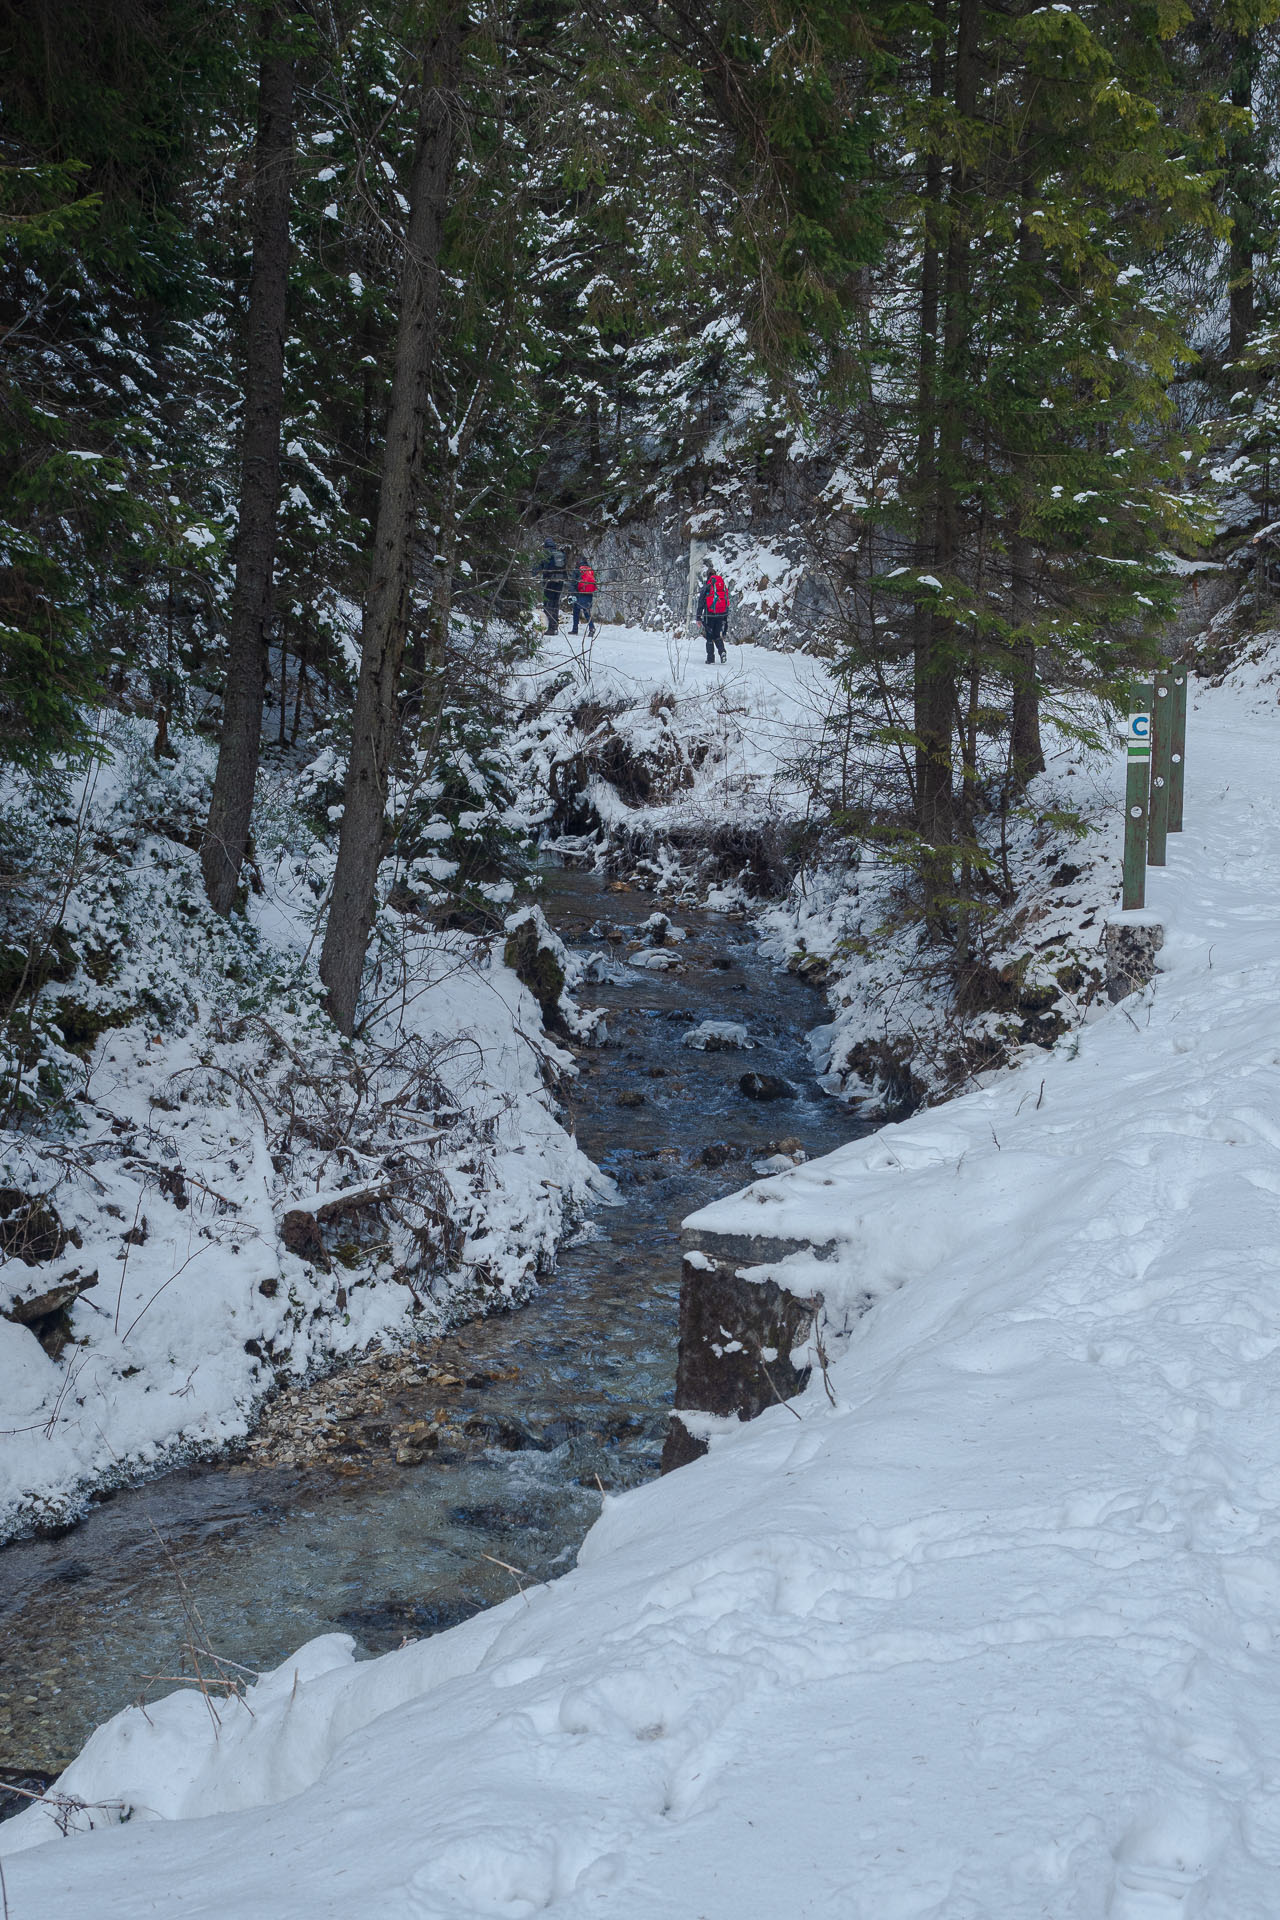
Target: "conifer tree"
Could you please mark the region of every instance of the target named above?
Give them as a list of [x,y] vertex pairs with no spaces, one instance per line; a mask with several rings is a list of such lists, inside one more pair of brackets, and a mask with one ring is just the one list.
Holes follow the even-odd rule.
[[1165,386],[1183,350],[1177,320],[1147,283],[1144,267],[1171,236],[1212,218],[1205,181],[1188,175],[1160,93],[1166,80],[1155,13],[1117,22],[1108,8],[992,10],[975,0],[935,0],[916,63],[917,91],[903,118],[912,157],[902,204],[908,271],[916,285],[916,367],[903,396],[915,443],[907,491],[910,566],[881,574],[880,591],[909,605],[913,636],[913,805],[927,924],[938,937],[966,942],[968,882],[955,892],[956,863],[971,869],[981,741],[996,717],[987,689],[1008,688],[1011,792],[1037,770],[1039,684],[1108,686],[1169,602],[1159,549],[1187,525],[1162,424]]
[[179,544],[198,572],[197,550],[182,540],[187,488],[172,459],[182,439],[186,396],[173,359],[185,326],[215,297],[192,234],[191,185],[212,116],[234,83],[238,34],[212,21],[201,0],[17,0],[0,11],[0,82],[5,97],[0,156],[0,757],[32,768],[93,745],[93,712],[109,664],[142,661],[159,577]]
[[460,132],[457,94],[465,11],[455,0],[440,0],[422,56],[417,142],[409,183],[399,315],[368,591],[361,634],[361,660],[337,861],[319,967],[333,1017],[343,1033],[353,1032],[362,971],[374,918],[376,879],[384,842],[389,769],[396,746],[400,672],[409,629],[415,541],[425,459],[430,383],[439,342],[440,274],[445,221]]
[[246,359],[236,556],[219,757],[202,851],[202,864],[207,895],[215,911],[226,916],[233,903],[248,839],[261,742],[264,677],[270,626],[279,498],[293,150],[297,21],[283,5],[267,5],[260,16],[257,121],[253,160],[252,260],[247,301]]

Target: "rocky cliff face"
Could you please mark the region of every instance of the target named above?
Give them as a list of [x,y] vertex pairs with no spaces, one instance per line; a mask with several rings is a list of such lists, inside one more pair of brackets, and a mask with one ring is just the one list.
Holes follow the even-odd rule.
[[806,1386],[812,1369],[801,1349],[809,1337],[822,1304],[821,1295],[799,1298],[765,1276],[760,1260],[776,1259],[798,1247],[764,1240],[717,1240],[718,1260],[699,1247],[685,1253],[681,1281],[678,1372],[674,1407],[662,1458],[662,1472],[669,1472],[707,1452],[709,1434],[718,1422],[753,1419],[770,1406],[796,1397]]
[[597,619],[606,623],[663,628],[681,626],[692,617],[696,583],[708,558],[714,558],[730,592],[729,639],[776,647],[819,641],[829,633],[835,613],[835,600],[824,578],[813,530],[823,513],[822,496],[828,469],[800,461],[785,463],[773,479],[753,485],[734,477],[682,498],[669,495],[642,510],[632,507],[595,523],[564,514],[549,516],[538,531],[566,544],[571,559],[590,557],[598,579]]

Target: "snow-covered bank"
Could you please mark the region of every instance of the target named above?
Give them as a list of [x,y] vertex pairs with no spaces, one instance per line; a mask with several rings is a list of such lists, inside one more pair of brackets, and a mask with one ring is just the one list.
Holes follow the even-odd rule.
[[778,652],[749,643],[731,645],[726,665],[706,666],[701,635],[603,624],[594,639],[564,631],[545,640],[522,680],[531,715],[515,739],[533,792],[564,793],[554,769],[571,772],[585,745],[612,740],[612,779],[587,766],[582,799],[606,827],[623,825],[632,809],[641,810],[655,839],[704,841],[722,822],[745,827],[775,820],[785,826],[803,815],[808,798],[803,768],[821,734],[833,695],[828,665],[800,651]]
[[63,1778],[63,1793],[98,1805],[63,1820],[130,1823],[63,1842],[41,1809],[2,1829],[10,1920],[130,1920],[147,1911],[284,1920],[289,1916],[605,1915],[635,1920],[766,1920],[803,1912],[864,1920],[1174,1920],[1273,1920],[1280,1867],[1280,1695],[1272,1641],[1280,1584],[1280,1039],[1278,731],[1274,696],[1230,686],[1199,698],[1189,734],[1187,827],[1149,893],[1169,932],[1155,986],[986,1088],[706,1211],[708,1223],[836,1240],[824,1274],[834,1315],[856,1287],[875,1300],[834,1351],[830,1384],[716,1442],[707,1460],[608,1505],[573,1574],[435,1639],[359,1667],[332,1641],[307,1649],[244,1707],[186,1695],[110,1723]]
[[432,1331],[462,1314],[520,1298],[552,1259],[564,1222],[599,1182],[558,1117],[557,1090],[574,1061],[543,1029],[540,1008],[504,961],[504,940],[437,930],[413,915],[381,915],[369,1019],[356,1042],[343,1041],[324,1014],[314,968],[314,940],[333,855],[283,780],[263,772],[258,813],[255,885],[230,923],[217,920],[204,901],[197,850],[213,756],[207,742],[185,735],[175,761],[156,761],[141,723],[116,721],[107,762],[92,768],[64,815],[33,809],[21,789],[3,795],[0,829],[10,861],[26,862],[20,883],[57,918],[0,958],[37,988],[16,1048],[11,1005],[0,1164],[0,1535],[76,1515],[92,1490],[235,1441],[276,1379],[305,1377],[378,1341]]
[[839,823],[864,787],[892,796],[902,772],[880,743],[881,721],[824,658],[731,643],[726,666],[706,667],[701,638],[603,625],[594,641],[563,632],[547,640],[521,678],[526,713],[512,740],[530,822],[553,822],[564,849],[606,860],[610,869],[675,898],[753,906],[773,956],[827,990],[831,1015],[814,1042],[830,1091],[890,1119],[963,1089],[980,1073],[1048,1043],[1080,1021],[1103,990],[1100,924],[1119,880],[1119,768],[1114,753],[1093,751],[1081,738],[1083,722],[1107,731],[1099,712],[1045,703],[1046,768],[1012,810],[981,815],[974,828],[990,870],[982,908],[971,916],[971,961],[957,970],[952,952],[923,938],[912,876],[892,833],[876,836]]

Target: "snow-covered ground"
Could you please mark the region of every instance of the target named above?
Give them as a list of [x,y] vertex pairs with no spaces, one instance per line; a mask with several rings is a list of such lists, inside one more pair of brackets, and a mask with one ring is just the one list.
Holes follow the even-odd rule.
[[[657,787],[645,809],[655,827],[667,834],[687,826],[697,831],[720,820],[788,819],[804,812],[807,792],[801,769],[825,727],[834,692],[827,664],[801,651],[779,652],[748,643],[730,643],[726,663],[707,666],[701,634],[601,625],[594,639],[563,629],[545,641],[523,675],[526,698],[534,702],[555,686],[560,689],[543,725],[527,737],[531,779],[545,786],[553,758],[577,750],[562,721],[589,701],[584,727],[590,735],[597,710],[613,709],[610,720],[632,755],[646,759]],[[607,781],[596,779],[590,789],[592,803],[608,825],[624,820],[628,810]]]
[[1079,1023],[1104,987],[1098,951],[1101,919],[1119,881],[1121,763],[1082,740],[1082,731],[1108,732],[1105,717],[1086,702],[1044,703],[1045,769],[1003,819],[993,810],[976,825],[989,873],[970,917],[974,964],[958,978],[949,952],[924,939],[913,886],[895,833],[877,837],[820,823],[876,793],[882,810],[903,799],[900,756],[885,746],[879,696],[851,689],[821,657],[731,642],[726,665],[706,666],[702,637],[602,625],[594,641],[562,632],[545,643],[522,677],[527,716],[513,736],[529,818],[591,823],[564,843],[580,851],[607,835],[609,860],[647,885],[716,906],[752,904],[774,956],[826,986],[831,1010],[815,1048],[830,1088],[875,1114],[895,1117],[922,1100],[960,1091],[979,1073]]
[[1280,726],[1273,689],[1255,679],[1198,697],[1189,734],[1187,826],[1148,895],[1168,931],[1157,982],[990,1085],[706,1210],[703,1225],[833,1243],[821,1270],[795,1262],[826,1293],[831,1382],[717,1440],[706,1460],[607,1504],[573,1574],[433,1639],[359,1666],[336,1639],[307,1648],[237,1704],[186,1693],[108,1724],[63,1778],[62,1825],[107,1827],[64,1840],[43,1808],[2,1828],[9,1920],[134,1920],[141,1914],[418,1920],[545,1913],[624,1920],[1097,1920],[1273,1920],[1280,1907],[1280,1064]]
[[[92,1491],[241,1439],[272,1385],[524,1294],[552,1260],[563,1227],[599,1190],[599,1180],[558,1118],[557,1082],[575,1071],[571,1055],[543,1032],[540,1010],[503,960],[503,941],[434,931],[422,919],[385,910],[379,919],[368,1028],[355,1045],[341,1041],[324,1015],[314,961],[333,852],[311,817],[342,768],[331,746],[314,760],[299,802],[297,774],[263,768],[255,820],[256,862],[243,916],[222,923],[206,907],[197,852],[214,757],[206,739],[181,735],[175,761],[157,761],[146,723],[116,715],[105,759],[70,789],[63,814],[16,784],[0,792],[0,835],[16,838],[67,942],[32,1014],[42,1039],[21,1072],[38,1123],[0,1124],[0,1253],[0,1317],[0,1537],[82,1513]],[[518,696],[529,700],[570,674],[562,700],[621,701],[654,750],[705,762],[693,801],[728,818],[794,813],[803,797],[793,766],[821,722],[830,690],[825,667],[807,657],[734,646],[728,669],[705,669],[702,640],[610,627],[593,642],[561,632],[526,669]],[[67,1344],[51,1355],[28,1327],[3,1316],[92,1280],[65,1308]],[[337,1207],[363,1192],[370,1200],[312,1231],[282,1232],[287,1215]],[[5,1199],[33,1212],[34,1231],[13,1233]],[[0,1122],[14,1120],[13,1089],[0,1071]],[[41,1078],[52,1064],[61,1089],[51,1102]],[[683,787],[664,814],[682,818]],[[590,1028],[568,1011],[577,1038]]]
[[[33,814],[28,859],[64,893],[57,905],[65,960],[37,997],[32,1018],[43,1039],[23,1068],[33,1106],[52,1067],[61,1083],[35,1126],[21,1115],[6,1074],[0,1137],[0,1493],[0,1536],[82,1512],[91,1491],[237,1440],[277,1378],[302,1378],[372,1345],[436,1331],[450,1319],[522,1298],[553,1259],[565,1222],[599,1192],[599,1178],[561,1122],[557,1085],[576,1070],[571,1055],[543,1032],[540,1008],[503,959],[503,936],[478,939],[384,912],[364,1034],[345,1042],[326,1018],[315,973],[315,935],[333,859],[280,779],[263,772],[256,818],[258,889],[231,923],[216,919],[205,902],[196,850],[214,756],[207,742],[188,735],[176,762],[157,762],[143,725],[119,719],[107,761],[90,769],[61,822]],[[17,1315],[88,1280],[88,1290],[69,1301],[62,1350],[50,1353]],[[0,828],[22,801],[22,794],[0,794]]]

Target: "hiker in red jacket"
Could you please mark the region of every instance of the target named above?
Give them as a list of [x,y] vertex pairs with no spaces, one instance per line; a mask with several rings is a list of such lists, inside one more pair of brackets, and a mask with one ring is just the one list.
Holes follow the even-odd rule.
[[587,637],[595,638],[596,626],[593,616],[593,599],[596,588],[596,578],[589,560],[584,558],[579,564],[575,581],[573,613],[571,632],[576,635],[579,630],[579,621],[581,617],[587,621]]
[[720,662],[727,660],[724,638],[728,615],[727,589],[723,577],[716,569],[714,561],[709,560],[699,597],[697,619],[703,630],[706,643],[706,664],[714,665],[718,648]]

